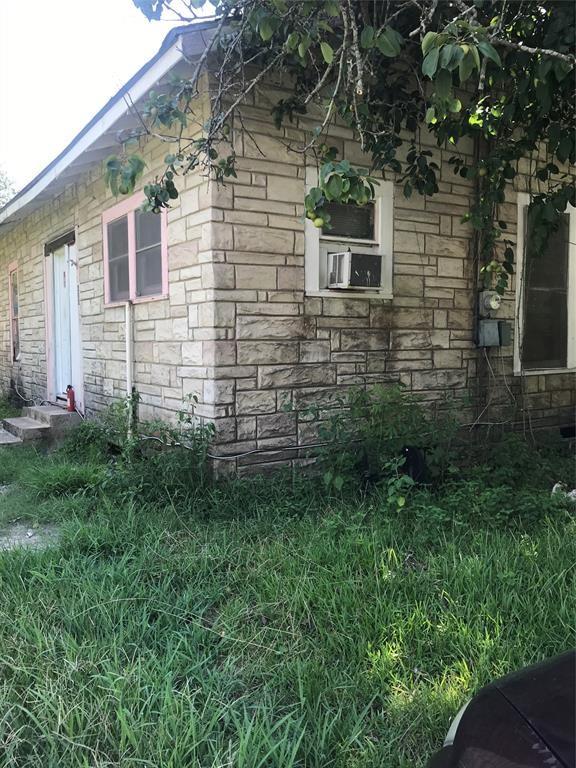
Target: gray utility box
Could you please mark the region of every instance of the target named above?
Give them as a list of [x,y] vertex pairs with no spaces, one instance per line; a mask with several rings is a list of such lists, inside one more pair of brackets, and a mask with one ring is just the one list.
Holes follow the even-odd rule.
[[505,321],[500,321],[493,319],[480,319],[478,325],[478,338],[477,345],[480,347],[494,347],[509,346],[511,342],[511,333],[510,324]]

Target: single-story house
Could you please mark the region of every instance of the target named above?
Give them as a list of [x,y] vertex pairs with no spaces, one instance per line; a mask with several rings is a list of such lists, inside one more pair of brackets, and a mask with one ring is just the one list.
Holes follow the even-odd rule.
[[[290,460],[314,438],[314,426],[303,412],[309,404],[350,386],[399,381],[432,403],[455,397],[465,423],[571,424],[576,408],[576,211],[571,210],[548,249],[545,269],[527,269],[523,254],[529,167],[522,167],[500,210],[510,238],[518,237],[517,279],[496,311],[481,295],[471,228],[462,222],[474,192],[472,183],[455,175],[448,160],[454,149],[439,148],[431,136],[428,143],[441,170],[438,194],[406,198],[391,176],[379,184],[375,202],[364,209],[334,209],[331,230],[325,232],[303,218],[305,189],[316,181],[317,168],[301,153],[292,151],[288,143],[302,143],[315,122],[303,115],[287,128],[276,130],[270,114],[270,91],[277,95],[282,83],[266,83],[243,109],[242,125],[234,125],[231,139],[238,157],[238,177],[218,186],[198,170],[181,179],[181,197],[162,215],[141,213],[142,192],[116,199],[104,183],[103,160],[118,149],[118,136],[134,127],[138,118],[133,108],[174,73],[186,73],[203,50],[214,26],[204,23],[171,30],[158,53],[106,104],[64,150],[0,211],[0,391],[16,390],[22,398],[58,403],[72,384],[79,410],[91,417],[135,388],[140,396],[140,418],[172,419],[188,394],[198,395],[197,415],[216,424],[216,451],[238,457],[239,468]],[[142,138],[140,151],[147,163],[141,188],[162,170],[167,148],[157,137]],[[352,131],[335,124],[330,140],[351,163],[367,165]],[[470,156],[474,146],[464,139],[457,151]]]

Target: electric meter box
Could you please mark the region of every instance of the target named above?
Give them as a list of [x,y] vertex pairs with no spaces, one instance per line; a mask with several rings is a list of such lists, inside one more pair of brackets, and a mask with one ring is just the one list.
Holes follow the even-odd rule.
[[477,343],[479,347],[501,347],[499,327],[499,321],[492,319],[480,319],[478,325],[478,341]]

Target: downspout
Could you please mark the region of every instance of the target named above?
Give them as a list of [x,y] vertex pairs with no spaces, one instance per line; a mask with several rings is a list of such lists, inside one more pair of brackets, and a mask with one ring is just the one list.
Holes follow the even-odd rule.
[[132,436],[133,430],[133,414],[134,408],[133,399],[133,328],[132,303],[128,300],[125,305],[125,336],[126,376],[127,415],[127,435],[129,440]]

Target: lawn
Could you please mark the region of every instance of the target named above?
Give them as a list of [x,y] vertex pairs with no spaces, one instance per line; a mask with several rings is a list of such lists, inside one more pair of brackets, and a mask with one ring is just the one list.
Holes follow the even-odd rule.
[[[0,554],[0,741],[3,767],[144,766],[218,768],[419,768],[439,745],[454,713],[473,692],[494,677],[569,648],[574,639],[576,522],[567,507],[550,499],[550,480],[573,473],[572,458],[514,451],[506,484],[497,476],[499,458],[482,473],[477,468],[445,484],[441,491],[413,490],[403,510],[393,507],[379,490],[328,497],[317,478],[283,477],[204,486],[184,494],[155,468],[155,494],[133,481],[147,464],[130,468],[130,483],[116,482],[121,466],[92,457],[78,461],[65,452],[45,457],[19,448],[0,451],[0,483],[11,483],[12,492],[0,497],[0,516],[60,522],[60,545],[42,552],[20,550]],[[528,456],[540,462],[527,474]]]

